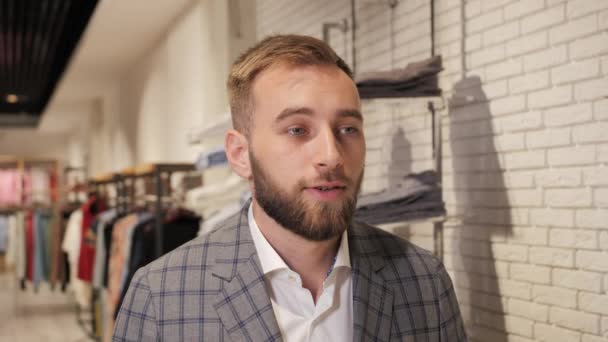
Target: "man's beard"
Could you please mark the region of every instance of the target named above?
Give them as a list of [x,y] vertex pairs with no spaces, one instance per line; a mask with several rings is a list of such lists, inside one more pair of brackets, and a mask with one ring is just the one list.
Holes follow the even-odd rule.
[[356,206],[357,196],[359,192],[364,172],[354,182],[346,178],[342,172],[333,171],[322,175],[318,181],[342,181],[347,185],[346,190],[354,186],[355,191],[345,199],[328,202],[319,201],[313,205],[306,201],[302,193],[303,189],[311,184],[306,184],[303,180],[299,181],[291,194],[277,186],[265,171],[255,156],[250,152],[250,158],[254,183],[254,194],[255,198],[267,215],[283,227],[300,236],[313,241],[325,241],[342,234],[351,223]]

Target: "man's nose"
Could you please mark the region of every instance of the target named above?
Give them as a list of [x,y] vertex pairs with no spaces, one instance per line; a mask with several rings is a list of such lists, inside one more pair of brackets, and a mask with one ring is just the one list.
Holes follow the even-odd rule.
[[320,173],[330,172],[342,166],[343,162],[343,151],[338,138],[331,128],[325,128],[317,135],[315,147],[315,166]]

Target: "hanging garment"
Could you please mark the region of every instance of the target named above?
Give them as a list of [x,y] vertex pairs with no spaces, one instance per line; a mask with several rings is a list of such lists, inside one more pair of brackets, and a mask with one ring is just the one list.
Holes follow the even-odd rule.
[[4,206],[7,207],[20,205],[22,200],[22,182],[21,173],[17,170],[0,170],[0,206]]
[[82,309],[87,309],[90,305],[92,294],[92,290],[91,286],[77,277],[78,264],[79,258],[81,240],[82,228],[82,210],[78,209],[71,214],[66,228],[66,232],[62,244],[62,250],[67,253],[70,267],[70,283],[77,302]]
[[8,221],[8,233],[7,238],[6,259],[6,265],[11,268],[16,266],[17,254],[17,240],[18,236],[17,229],[17,214],[9,216]]
[[32,190],[33,192],[32,183],[32,176],[30,172],[26,170],[26,171],[23,172],[22,177],[23,186],[22,191],[22,203],[26,205],[31,205],[32,203]]
[[96,234],[96,226],[97,222],[95,219],[98,213],[105,210],[105,200],[96,195],[92,195],[86,203],[82,207],[82,211],[83,215],[81,228],[82,230],[78,269],[77,270],[78,278],[84,281],[92,283],[93,269],[95,258]]
[[26,276],[27,257],[26,254],[26,239],[25,214],[22,212],[17,212],[15,216],[15,242],[14,246],[15,250],[14,252],[15,272],[18,280],[25,280]]
[[58,181],[59,183],[58,177],[55,171],[52,171],[48,173],[48,181],[49,179],[48,189],[49,199],[51,203],[55,203],[59,201],[59,192],[57,191],[58,187]]
[[9,226],[9,218],[11,218],[7,215],[0,215],[0,253],[6,254],[8,248]]
[[[129,272],[129,265],[130,261],[133,238],[132,238],[135,231],[138,227],[154,222],[156,216],[149,212],[141,212],[138,217],[138,223],[126,230],[126,235],[124,239],[123,251],[124,257],[120,279],[120,292],[124,288],[127,281],[127,277]],[[128,286],[128,282],[126,285]]]
[[106,252],[104,264],[102,278],[102,283],[104,288],[108,288],[109,270],[110,259],[112,248],[112,240],[113,232],[117,222],[126,216],[120,215],[106,225],[103,230],[105,249]]
[[58,232],[55,237],[57,240],[57,255],[56,253],[57,260],[54,261],[57,263],[57,281],[61,286],[62,291],[65,291],[70,281],[68,254],[62,248],[62,244],[65,238],[70,217],[80,206],[75,203],[72,203],[63,208],[58,216]]
[[111,245],[108,269],[108,298],[109,312],[114,313],[115,309],[120,297],[120,292],[121,278],[125,259],[124,250],[125,240],[127,236],[127,231],[135,226],[139,220],[138,214],[133,213],[117,221],[112,232],[112,241]]
[[34,229],[34,258],[33,284],[37,287],[42,282],[47,280],[50,272],[49,268],[50,254],[48,248],[48,240],[50,237],[48,233],[51,216],[47,213],[41,210],[35,210],[34,215],[33,223]]
[[[127,268],[128,274],[126,280],[123,284],[119,301],[113,316],[116,317],[121,306],[129,285],[136,271],[159,257],[156,253],[156,240],[155,221],[151,220],[147,222],[143,221],[135,227],[132,238],[131,248]],[[182,209],[175,209],[167,212],[162,226],[163,236],[163,254],[167,253],[196,237],[200,226],[201,217],[188,210]]]
[[60,276],[62,271],[63,265],[64,264],[62,259],[63,253],[61,250],[61,244],[63,233],[61,226],[62,222],[62,216],[58,213],[54,212],[49,225],[49,249],[50,253],[49,257],[50,261],[50,267],[49,282],[53,290],[57,284],[61,284],[62,280]]
[[34,216],[32,211],[26,212],[25,220],[26,252],[26,280],[33,280],[34,268],[34,251],[35,247],[34,244],[35,239],[34,220]]
[[32,168],[25,173],[29,175],[30,186],[29,193],[26,194],[26,204],[30,205],[33,204],[51,205],[51,188],[50,177],[49,173],[46,169],[36,168]]
[[103,275],[105,266],[107,251],[106,249],[105,236],[104,232],[107,226],[113,222],[118,215],[118,211],[116,209],[112,208],[100,214],[98,218],[98,223],[96,227],[96,241],[95,256],[92,282],[94,289],[101,289],[103,285]]

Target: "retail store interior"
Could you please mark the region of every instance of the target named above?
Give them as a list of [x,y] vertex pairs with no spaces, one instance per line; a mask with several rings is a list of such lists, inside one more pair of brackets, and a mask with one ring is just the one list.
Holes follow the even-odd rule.
[[366,140],[365,172],[354,218],[379,227],[432,252],[445,266],[452,279],[470,342],[515,342],[538,341],[608,342],[608,0],[49,0],[1,0],[0,5],[0,341],[111,341],[116,317],[135,271],[179,246],[209,232],[242,209],[251,196],[249,183],[230,169],[224,146],[225,133],[233,127],[225,83],[232,63],[250,47],[271,34],[310,35],[326,42],[351,66],[361,102]]

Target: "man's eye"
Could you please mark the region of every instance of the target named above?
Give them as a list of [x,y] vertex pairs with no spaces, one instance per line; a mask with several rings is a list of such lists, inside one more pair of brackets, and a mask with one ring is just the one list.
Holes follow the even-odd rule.
[[344,127],[340,128],[340,133],[345,134],[353,134],[358,132],[358,129],[354,127]]
[[293,127],[288,129],[288,134],[294,136],[300,136],[306,133],[305,129],[301,127]]

